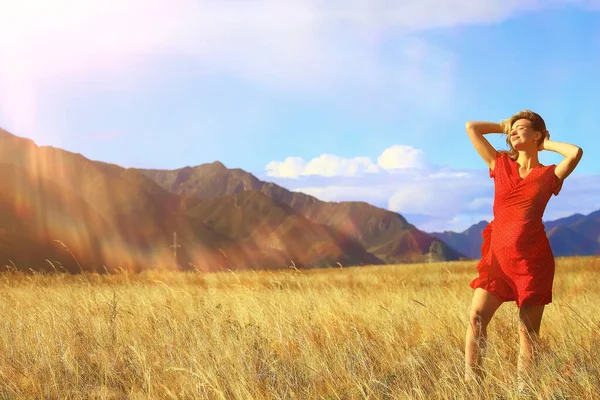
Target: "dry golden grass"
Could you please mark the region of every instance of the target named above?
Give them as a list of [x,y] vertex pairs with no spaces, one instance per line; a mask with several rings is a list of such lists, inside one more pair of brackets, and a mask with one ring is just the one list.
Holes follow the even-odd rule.
[[[468,398],[462,381],[464,339],[472,290],[467,285],[474,276],[476,262],[459,262],[304,271],[217,273],[147,273],[139,275],[28,275],[13,273],[0,274],[0,398],[15,399],[125,398],[138,399],[202,398],[211,399],[429,399]],[[554,301],[546,310],[541,333],[544,350],[539,371],[545,388],[539,394],[560,393],[569,398],[591,399],[600,397],[600,257],[557,259]],[[484,391],[491,398],[515,399],[515,375],[518,350],[517,311],[514,302],[503,305],[489,327],[490,342],[486,360],[487,374]]]

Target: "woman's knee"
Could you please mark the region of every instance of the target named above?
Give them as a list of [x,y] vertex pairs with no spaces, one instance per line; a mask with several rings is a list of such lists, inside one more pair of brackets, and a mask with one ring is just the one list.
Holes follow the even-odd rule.
[[470,312],[469,321],[471,327],[475,333],[479,332],[483,332],[486,328],[490,321],[486,316],[481,310],[475,309]]

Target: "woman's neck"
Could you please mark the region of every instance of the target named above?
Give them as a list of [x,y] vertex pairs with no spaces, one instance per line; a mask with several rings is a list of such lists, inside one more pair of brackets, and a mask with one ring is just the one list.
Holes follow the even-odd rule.
[[518,157],[516,161],[519,165],[521,169],[528,170],[532,169],[540,165],[537,150],[534,154],[526,151],[519,151]]

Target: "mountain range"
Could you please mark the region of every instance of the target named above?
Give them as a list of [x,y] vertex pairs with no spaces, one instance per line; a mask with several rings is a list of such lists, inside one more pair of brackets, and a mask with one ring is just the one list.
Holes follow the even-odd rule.
[[0,265],[23,270],[41,270],[62,269],[73,272],[82,270],[107,271],[122,269],[137,271],[150,268],[196,269],[203,271],[230,269],[306,268],[332,266],[342,266],[459,259],[463,256],[442,241],[410,225],[401,215],[360,202],[326,203],[305,194],[291,192],[272,183],[262,182],[252,175],[239,169],[228,169],[218,162],[168,171],[134,169],[91,160],[81,155],[50,146],[38,146],[32,141],[0,130],[0,242]]
[[[554,256],[583,256],[600,254],[600,209],[587,215],[577,213],[571,216],[551,221],[544,221],[545,231],[550,243]],[[430,232],[431,235],[443,241],[458,251],[470,258],[481,258],[482,233],[489,221],[481,221],[460,233],[450,231],[440,232]]]
[[[273,183],[261,181],[251,174],[240,169],[229,169],[219,162],[171,170],[126,168],[89,159],[81,155],[50,146],[38,146],[34,142],[0,129],[0,266],[24,270],[111,271],[122,269],[135,271],[158,268],[207,271],[249,269],[305,268],[441,261],[478,258],[483,222],[463,232],[426,233],[418,229],[399,214],[361,202],[324,202],[306,194],[290,191]],[[578,215],[546,224],[553,247],[565,254],[598,254],[599,223],[598,212],[588,216]]]

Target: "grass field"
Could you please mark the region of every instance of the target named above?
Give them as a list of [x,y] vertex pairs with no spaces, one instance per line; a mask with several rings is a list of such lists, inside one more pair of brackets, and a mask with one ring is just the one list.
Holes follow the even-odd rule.
[[[469,398],[462,382],[464,340],[472,291],[467,285],[475,275],[475,262],[466,262],[331,269],[310,271],[194,273],[146,273],[139,275],[27,275],[13,272],[0,275],[0,398],[13,399],[129,398],[134,399],[204,398],[209,399],[429,399]],[[539,394],[544,398],[553,393],[569,398],[600,399],[600,257],[558,259],[553,303],[546,308],[541,331],[543,350],[539,372],[544,388]],[[484,391],[491,398],[515,399],[515,378],[518,349],[517,310],[514,302],[503,305],[490,325]]]

